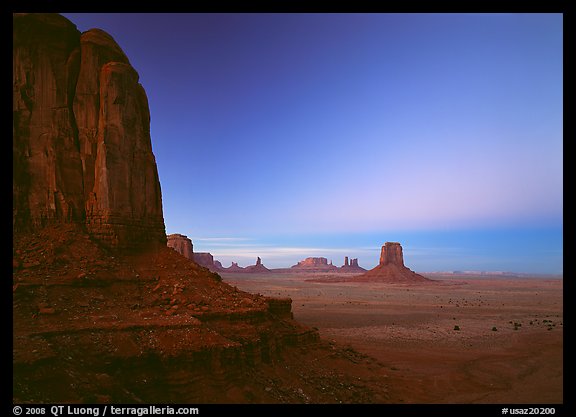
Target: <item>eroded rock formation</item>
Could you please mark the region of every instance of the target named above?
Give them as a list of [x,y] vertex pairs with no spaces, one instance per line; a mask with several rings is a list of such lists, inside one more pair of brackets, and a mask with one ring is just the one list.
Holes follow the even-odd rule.
[[412,271],[404,265],[402,246],[396,242],[387,242],[382,247],[379,265],[363,274],[354,278],[354,281],[371,281],[395,283],[424,283],[432,281]]
[[14,231],[35,228],[51,223],[69,222],[83,224],[94,239],[107,246],[117,248],[132,248],[150,244],[164,244],[166,240],[160,186],[155,159],[151,147],[149,110],[146,95],[138,80],[139,76],[113,38],[101,30],[93,30],[80,34],[74,24],[58,14],[14,14],[13,19],[13,225]]
[[354,273],[359,273],[364,272],[367,270],[359,266],[357,258],[350,258],[346,256],[344,261],[344,265],[339,268],[339,272]]
[[339,269],[331,263],[333,262],[328,263],[328,259],[324,257],[309,257],[301,261],[291,267],[291,270],[295,272],[299,271],[314,272],[335,272]]

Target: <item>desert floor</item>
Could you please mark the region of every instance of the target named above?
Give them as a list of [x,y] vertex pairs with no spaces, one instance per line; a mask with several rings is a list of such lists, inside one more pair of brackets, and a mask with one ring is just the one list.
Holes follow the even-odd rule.
[[243,290],[270,296],[292,297],[294,317],[302,323],[319,329],[321,337],[370,356],[386,366],[379,370],[390,384],[392,397],[400,403],[457,403],[550,404],[563,402],[563,279],[434,276],[434,284],[411,286],[376,283],[323,283],[306,281],[320,275],[272,274],[222,274],[224,281]]

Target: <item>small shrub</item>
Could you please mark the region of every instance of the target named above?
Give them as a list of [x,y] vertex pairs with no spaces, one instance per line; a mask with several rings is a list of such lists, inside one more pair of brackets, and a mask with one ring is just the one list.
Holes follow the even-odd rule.
[[497,327],[495,326],[493,326],[492,329],[492,331],[497,331]]
[[455,325],[453,330],[458,331],[460,330],[460,327],[457,325]]

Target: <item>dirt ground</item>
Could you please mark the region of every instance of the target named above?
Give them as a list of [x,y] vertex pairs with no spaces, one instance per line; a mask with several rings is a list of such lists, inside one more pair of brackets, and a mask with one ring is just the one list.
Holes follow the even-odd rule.
[[563,279],[432,276],[434,284],[412,286],[375,283],[327,283],[306,281],[317,276],[298,274],[222,274],[223,280],[245,291],[271,296],[292,298],[295,320],[318,329],[322,338],[351,348],[386,365],[375,369],[387,381],[391,397],[403,403],[418,403],[555,404],[563,402]]

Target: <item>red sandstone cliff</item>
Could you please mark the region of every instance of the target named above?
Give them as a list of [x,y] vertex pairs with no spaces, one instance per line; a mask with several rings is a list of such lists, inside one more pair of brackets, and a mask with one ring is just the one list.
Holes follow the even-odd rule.
[[84,225],[91,236],[106,246],[117,248],[132,248],[152,243],[161,244],[166,242],[160,187],[155,159],[151,147],[149,110],[146,95],[138,80],[138,75],[116,42],[102,30],[92,30],[81,34],[71,22],[56,14],[14,14],[13,19],[13,225],[14,231],[34,228],[51,223],[71,222]]

